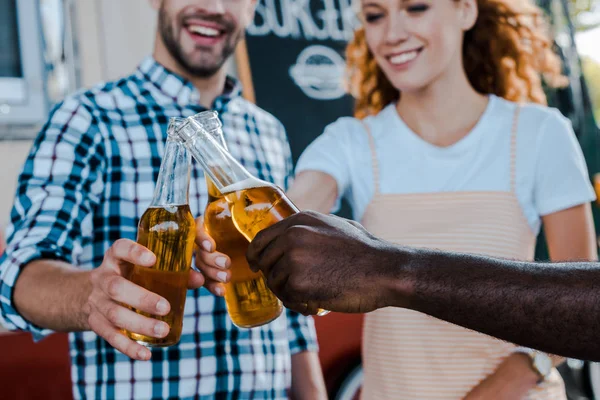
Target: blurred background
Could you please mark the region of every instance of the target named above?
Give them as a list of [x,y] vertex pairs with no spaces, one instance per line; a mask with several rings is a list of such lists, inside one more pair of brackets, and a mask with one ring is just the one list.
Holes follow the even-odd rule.
[[[152,49],[156,16],[146,0],[0,0],[0,158],[2,165],[0,181],[0,227],[3,231],[9,219],[17,177],[34,139],[53,105],[74,91],[129,74]],[[352,114],[352,101],[341,88],[344,67],[343,50],[357,24],[350,0],[310,1],[310,8],[295,6],[296,0],[259,0],[255,19],[248,31],[247,39],[227,68],[242,80],[246,97],[276,115],[286,126],[295,160],[326,125],[341,116]],[[569,88],[548,91],[550,103],[571,120],[587,160],[591,180],[600,189],[600,131],[596,121],[600,121],[600,0],[537,0],[550,19],[556,49],[563,59],[565,75],[569,78]],[[34,345],[28,334],[2,333],[0,327],[0,384],[3,388],[2,395],[12,399],[51,398],[71,398],[69,357],[66,337],[59,334]],[[355,399],[361,383],[360,350],[361,317],[337,315],[319,319],[318,328],[322,351],[321,358],[329,389],[333,397],[339,399]],[[568,384],[569,399],[600,399],[600,368],[595,364],[570,359],[560,370]],[[541,260],[547,257],[544,239],[541,235],[536,256]],[[600,231],[600,214],[597,205],[594,211],[597,231]],[[343,323],[346,328],[342,337],[336,327]],[[347,216],[350,210],[345,206],[340,213]]]

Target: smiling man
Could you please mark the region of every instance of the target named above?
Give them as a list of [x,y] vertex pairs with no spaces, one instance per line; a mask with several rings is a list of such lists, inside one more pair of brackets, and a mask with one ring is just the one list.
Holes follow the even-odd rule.
[[[268,325],[252,330],[235,328],[227,316],[224,300],[200,288],[205,281],[199,273],[191,273],[181,342],[174,347],[148,349],[122,335],[122,328],[160,338],[167,334],[167,325],[131,312],[126,305],[157,315],[168,313],[168,302],[121,277],[121,264],[153,265],[154,256],[135,243],[137,222],[150,203],[164,148],[169,117],[189,116],[211,107],[221,113],[226,139],[233,155],[258,177],[283,185],[292,171],[289,147],[283,127],[276,118],[242,99],[237,81],[226,76],[224,67],[254,14],[255,0],[153,0],[159,19],[153,56],[143,60],[133,75],[71,96],[54,109],[36,140],[19,180],[6,251],[0,262],[0,322],[12,329],[31,331],[38,340],[54,331],[70,332],[74,398],[143,399],[235,399],[242,398],[285,399],[290,389],[296,399],[322,399],[327,398],[316,352],[315,330],[311,319],[290,312]],[[193,213],[200,216],[208,199],[202,170],[194,164],[190,189],[190,206]],[[224,270],[220,278],[227,281],[229,272]],[[132,17],[131,24],[145,23]]]

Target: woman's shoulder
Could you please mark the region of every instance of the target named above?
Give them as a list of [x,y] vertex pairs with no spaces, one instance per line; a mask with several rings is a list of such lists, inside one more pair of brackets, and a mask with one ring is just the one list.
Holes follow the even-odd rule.
[[336,134],[334,133],[342,134],[340,133],[354,132],[364,130],[363,120],[353,117],[347,116],[343,116],[326,126],[325,133]]
[[[517,142],[518,158],[522,167],[528,165],[532,172],[536,168],[551,170],[555,168],[563,169],[572,164],[585,164],[580,146],[570,120],[561,113],[558,109],[539,104],[525,103],[520,105],[520,112]],[[507,106],[516,107],[517,103],[501,100]]]
[[547,127],[549,125],[557,125],[564,128],[565,124],[570,125],[570,120],[563,115],[558,109],[544,105],[533,103],[517,103],[499,97],[495,97],[496,100],[502,108],[514,110],[517,106],[520,108],[519,115],[520,126],[537,127],[540,129],[528,129],[529,132],[536,131],[540,131],[543,127]]
[[325,128],[325,133],[331,135],[343,135],[346,137],[350,136],[354,138],[361,137],[366,137],[367,129],[375,136],[380,126],[388,124],[394,110],[393,105],[389,105],[375,115],[371,115],[361,119],[354,117],[345,116],[339,118]]

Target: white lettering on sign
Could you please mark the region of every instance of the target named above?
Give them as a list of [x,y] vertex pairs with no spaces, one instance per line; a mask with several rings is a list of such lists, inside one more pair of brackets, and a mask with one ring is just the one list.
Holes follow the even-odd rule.
[[[281,38],[287,38],[311,40],[325,40],[348,41],[352,38],[354,30],[358,22],[355,12],[351,4],[352,0],[260,0],[256,8],[256,14],[253,22],[248,29],[248,34],[252,36],[264,36],[273,34]],[[313,13],[310,6],[311,2],[321,4]]]

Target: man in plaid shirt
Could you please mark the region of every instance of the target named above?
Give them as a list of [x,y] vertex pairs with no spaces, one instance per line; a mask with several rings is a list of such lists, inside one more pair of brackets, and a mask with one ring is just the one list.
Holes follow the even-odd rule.
[[[122,278],[119,266],[125,262],[152,266],[155,255],[135,243],[138,220],[150,203],[164,148],[169,117],[189,116],[211,107],[222,116],[227,144],[231,152],[252,174],[282,186],[292,172],[289,146],[281,123],[271,115],[242,99],[237,82],[227,77],[223,66],[253,16],[255,0],[152,0],[153,6],[160,11],[154,54],[145,60],[131,76],[73,95],[56,107],[36,140],[22,172],[12,213],[6,252],[0,260],[0,322],[10,328],[31,331],[37,340],[54,331],[68,331],[70,340],[74,394],[76,398],[137,399],[284,399],[290,389],[295,398],[316,400],[326,398],[312,320],[289,311],[271,324],[251,330],[236,328],[227,316],[224,300],[201,287],[205,279],[197,272],[191,273],[181,342],[176,347],[147,349],[123,336],[121,328],[158,337],[166,336],[168,327],[162,322],[133,313],[123,303],[159,316],[169,311],[167,301]],[[194,164],[190,192],[191,212],[201,216],[208,196],[202,170]],[[224,264],[213,244],[199,228],[198,244],[210,247],[197,261]]]

